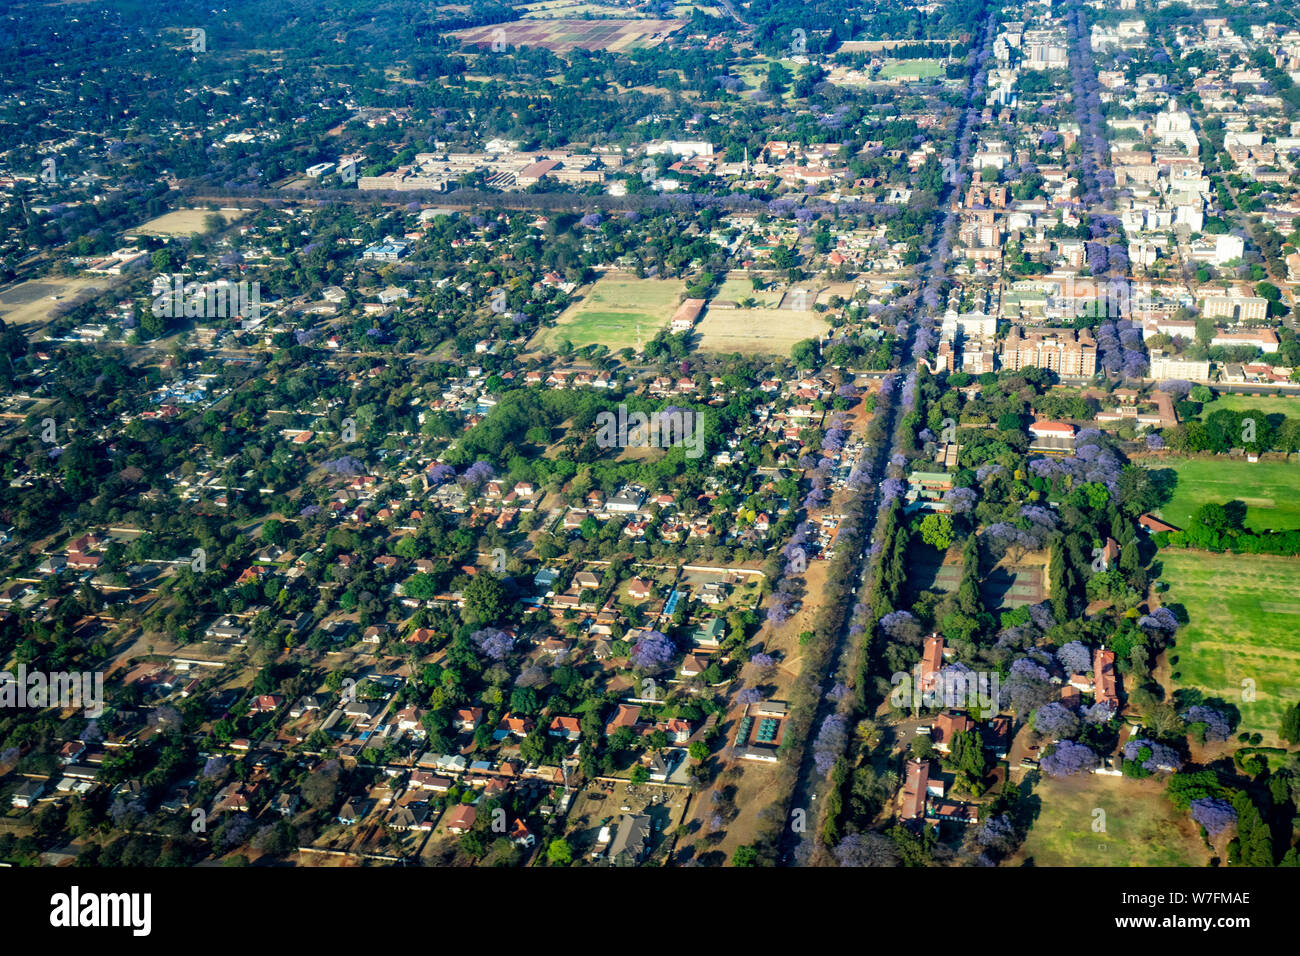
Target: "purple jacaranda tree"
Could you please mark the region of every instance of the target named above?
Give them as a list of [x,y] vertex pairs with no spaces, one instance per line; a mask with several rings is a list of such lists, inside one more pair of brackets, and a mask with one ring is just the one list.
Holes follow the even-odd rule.
[[473,463],[457,480],[464,488],[471,491],[476,490],[485,482],[495,477],[495,470],[489,462],[479,460]]
[[1192,819],[1204,828],[1211,837],[1217,837],[1237,823],[1237,813],[1232,804],[1222,799],[1210,798],[1201,798],[1190,801],[1190,811]]
[[1116,710],[1114,704],[1105,701],[1081,708],[1080,713],[1085,722],[1098,725],[1107,723],[1115,716]]
[[516,685],[522,687],[538,687],[545,686],[550,680],[547,668],[537,665],[532,665],[525,668],[514,681]]
[[947,504],[953,514],[960,515],[969,513],[973,510],[978,500],[978,494],[974,489],[965,487],[955,487],[946,492],[941,499]]
[[1056,657],[1062,667],[1067,674],[1085,674],[1092,670],[1093,665],[1091,652],[1085,645],[1078,641],[1072,641],[1061,647],[1056,653]]
[[814,743],[814,762],[818,772],[823,775],[829,772],[834,763],[844,752],[848,742],[848,727],[846,717],[833,712],[824,719]]
[[493,661],[502,661],[510,653],[514,646],[514,640],[510,635],[499,629],[493,628],[488,628],[475,631],[469,636],[482,655]]
[[1194,724],[1205,724],[1205,741],[1225,741],[1229,738],[1231,731],[1231,725],[1227,716],[1216,709],[1203,705],[1194,705],[1180,715],[1189,727]]
[[1123,755],[1126,760],[1139,762],[1148,772],[1155,772],[1163,768],[1172,768],[1173,772],[1181,768],[1182,760],[1178,752],[1163,744],[1145,739],[1133,738],[1126,742],[1122,750]]
[[1138,619],[1138,626],[1149,632],[1160,632],[1171,635],[1177,632],[1178,626],[1178,620],[1174,613],[1167,607],[1161,607]]
[[339,476],[355,477],[364,473],[364,468],[359,460],[352,456],[345,455],[333,460],[324,462],[322,466],[329,473]]
[[739,704],[743,706],[748,706],[758,702],[764,698],[762,694],[757,688],[745,688],[739,692],[736,699]]
[[920,624],[912,614],[905,610],[897,610],[886,614],[879,619],[880,630],[891,639],[914,643],[920,638],[921,632]]
[[836,845],[833,852],[837,862],[842,867],[892,867],[898,865],[900,859],[896,843],[879,833],[849,833]]
[[1055,530],[1059,524],[1059,519],[1056,513],[1050,509],[1036,505],[1026,505],[1021,508],[1018,513],[1021,518],[1025,519],[1033,526],[1049,531]]
[[1001,814],[986,819],[977,826],[972,835],[974,842],[981,847],[998,851],[1002,853],[1010,852],[1014,848],[1016,840],[1015,828],[1008,814]]
[[223,821],[214,836],[214,841],[220,850],[225,852],[244,845],[251,836],[255,828],[255,824],[248,814],[243,813],[223,814]]
[[1176,400],[1184,398],[1189,394],[1192,388],[1192,384],[1185,380],[1174,379],[1165,381],[1158,384],[1156,388],[1168,394]]
[[905,490],[905,486],[904,482],[896,478],[887,478],[881,485],[881,493],[883,501],[887,503],[891,502],[901,496]]
[[1004,470],[1003,465],[996,463],[987,463],[979,466],[976,470],[976,479],[981,483],[991,477],[1001,474]]
[[205,778],[210,779],[217,777],[223,774],[229,765],[229,758],[222,755],[213,755],[207,759],[201,771],[201,775]]
[[1043,756],[1040,763],[1041,769],[1050,776],[1055,777],[1071,776],[1083,772],[1089,772],[1099,766],[1099,758],[1091,749],[1083,745],[1066,740],[1061,740],[1054,745],[1052,749]]
[[1041,630],[1045,632],[1056,626],[1057,622],[1048,602],[1045,601],[1029,606],[1029,612],[1032,623]]
[[451,478],[455,475],[455,470],[452,466],[440,463],[429,467],[426,471],[426,476],[429,484],[434,485],[440,484]]
[[650,631],[637,639],[630,654],[630,659],[635,666],[643,670],[654,670],[665,666],[676,656],[676,649],[671,639],[659,631]]
[[1161,434],[1154,433],[1148,433],[1145,437],[1145,444],[1148,451],[1159,451],[1164,449],[1166,444]]
[[1055,689],[1050,682],[1050,675],[1045,668],[1027,657],[1016,660],[1011,666],[1001,688],[1001,700],[1004,706],[1008,706],[1022,719],[1031,712],[1051,700],[1055,695]]
[[1076,737],[1080,728],[1080,722],[1078,717],[1064,705],[1058,701],[1051,701],[1035,710],[1034,727],[1040,733],[1055,740]]
[[1029,469],[1034,476],[1041,478],[1048,478],[1058,473],[1062,470],[1062,464],[1059,460],[1044,458],[1036,458],[1029,461]]

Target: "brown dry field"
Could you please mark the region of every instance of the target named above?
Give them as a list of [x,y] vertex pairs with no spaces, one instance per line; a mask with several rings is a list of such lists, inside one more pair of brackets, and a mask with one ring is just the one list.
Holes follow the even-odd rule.
[[218,211],[228,225],[255,210],[223,207],[219,211],[200,208],[177,209],[142,224],[134,231],[138,233],[176,237],[185,237],[199,234],[204,231],[204,221],[208,215]]
[[548,19],[544,20],[523,20],[453,31],[452,35],[466,45],[490,49],[494,42],[504,42],[507,46],[540,47],[559,53],[575,49],[616,51],[636,47],[651,47],[663,42],[667,35],[680,29],[686,24],[686,20],[582,20]]
[[[109,289],[121,280],[118,276],[106,276],[45,277],[25,281],[0,292],[0,315],[6,324],[17,325],[41,324],[49,320],[55,308],[72,300],[81,293],[95,293]],[[50,298],[57,295],[58,299]]]
[[724,353],[769,354],[788,355],[793,345],[800,341],[825,335],[830,329],[829,323],[817,312],[774,309],[752,309],[714,310],[710,309],[695,327],[695,331],[699,336],[698,347],[702,350]]

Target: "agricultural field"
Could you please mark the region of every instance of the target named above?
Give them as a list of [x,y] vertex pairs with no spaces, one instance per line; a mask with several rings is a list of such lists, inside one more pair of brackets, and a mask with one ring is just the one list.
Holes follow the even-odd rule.
[[1188,526],[1195,510],[1204,504],[1240,500],[1247,505],[1246,527],[1255,530],[1288,530],[1300,528],[1300,495],[1295,491],[1300,484],[1300,465],[1276,461],[1263,461],[1252,464],[1244,460],[1218,457],[1210,459],[1192,459],[1161,462],[1158,467],[1171,467],[1177,472],[1178,480],[1172,498],[1159,512],[1162,519],[1180,528]]
[[1224,394],[1205,404],[1200,417],[1204,419],[1213,412],[1223,409],[1234,411],[1258,410],[1267,415],[1279,414],[1291,417],[1300,417],[1300,398],[1278,395],[1261,396]]
[[703,350],[727,354],[732,353],[789,355],[792,347],[800,341],[825,335],[831,327],[820,313],[811,310],[799,311],[771,308],[754,309],[709,309],[696,325],[695,332],[699,337],[697,346]]
[[[1177,810],[1164,794],[1164,777],[1142,780],[1091,774],[1059,779],[1043,776],[1034,787],[1032,799],[1039,805],[1038,815],[1012,865],[1059,866],[1207,866],[1209,854],[1188,815]],[[1094,830],[1094,821],[1104,820],[1104,831]],[[1095,813],[1098,808],[1105,811],[1104,819]]]
[[879,74],[881,78],[890,79],[902,76],[918,76],[923,79],[943,76],[945,71],[942,61],[934,59],[906,59],[887,62],[882,68]]
[[557,19],[526,20],[469,28],[451,32],[465,45],[489,49],[494,42],[503,42],[508,46],[545,48],[558,54],[575,49],[616,51],[657,46],[687,23],[681,19],[599,20]]
[[641,279],[611,272],[599,279],[584,297],[561,314],[554,327],[541,330],[530,345],[533,349],[555,350],[566,339],[576,348],[603,343],[613,352],[629,347],[636,348],[639,332],[642,342],[648,342],[665,326],[682,300],[686,285],[681,280]]
[[187,208],[172,211],[142,224],[133,232],[141,234],[174,237],[186,237],[200,234],[204,231],[206,218],[215,212],[219,213],[228,225],[254,210],[234,208],[223,208],[216,210],[201,208]]
[[[1163,579],[1171,587],[1162,597],[1166,604],[1182,604],[1191,621],[1179,631],[1176,646],[1169,652],[1171,679],[1176,687],[1195,687],[1238,706],[1242,716],[1240,731],[1262,733],[1266,744],[1275,745],[1283,710],[1300,699],[1300,558],[1258,555],[1220,555],[1201,552],[1166,549],[1159,553]],[[1253,681],[1253,700],[1242,700],[1246,680]]]

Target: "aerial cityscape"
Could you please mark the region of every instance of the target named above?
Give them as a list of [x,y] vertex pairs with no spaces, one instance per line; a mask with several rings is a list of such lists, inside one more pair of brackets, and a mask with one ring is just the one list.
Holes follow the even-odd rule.
[[[482,0],[228,0],[225,4],[107,1],[10,4],[0,23],[0,868],[76,871],[145,867],[1275,868],[1300,866],[1300,25],[1292,4],[1238,0]],[[73,885],[52,925],[97,924]]]

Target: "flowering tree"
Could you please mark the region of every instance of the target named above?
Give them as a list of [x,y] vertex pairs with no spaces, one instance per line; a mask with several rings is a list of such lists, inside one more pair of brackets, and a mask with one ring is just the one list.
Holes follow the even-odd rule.
[[845,867],[890,867],[898,865],[899,857],[897,847],[891,839],[876,833],[853,833],[845,836],[835,848],[833,852],[839,865]]
[[476,490],[485,482],[495,477],[495,470],[491,464],[485,461],[476,461],[461,475],[458,481],[467,490]]
[[337,459],[323,463],[322,467],[329,473],[339,476],[357,476],[364,473],[364,469],[359,460],[352,456],[345,455]]
[[1109,721],[1115,716],[1115,707],[1113,703],[1102,701],[1081,709],[1080,714],[1087,723],[1100,725]]
[[1062,667],[1069,674],[1085,674],[1092,669],[1092,655],[1088,648],[1080,642],[1072,641],[1063,646],[1057,651],[1056,656]]
[[1227,716],[1215,709],[1202,705],[1194,705],[1181,714],[1190,731],[1203,741],[1227,741],[1231,732],[1231,725]]
[[1121,750],[1125,759],[1138,763],[1149,772],[1155,772],[1163,768],[1172,768],[1175,772],[1181,767],[1182,761],[1177,752],[1162,744],[1144,739],[1130,739]]
[[814,762],[818,772],[822,774],[828,773],[836,761],[844,752],[848,742],[847,720],[841,715],[834,713],[824,719],[814,744]]
[[897,610],[880,617],[879,625],[882,632],[893,639],[914,643],[920,638],[920,625],[909,611]]
[[1050,682],[1050,675],[1042,666],[1026,657],[1015,660],[1001,689],[1001,698],[1004,705],[1010,706],[1018,716],[1022,717],[1046,703],[1056,694]]
[[1014,848],[1016,840],[1015,828],[1007,813],[985,819],[974,831],[972,837],[977,846],[1003,853],[1009,852]]
[[978,493],[971,488],[963,487],[954,487],[945,493],[942,499],[950,508],[953,514],[966,514],[973,510],[978,500]]
[[1034,727],[1039,733],[1054,739],[1073,738],[1081,728],[1079,718],[1070,710],[1060,702],[1054,701],[1039,707],[1035,713]]
[[511,636],[496,628],[486,628],[473,632],[470,637],[473,642],[484,656],[494,661],[503,661],[513,648],[515,642]]
[[452,466],[440,463],[432,466],[426,470],[426,475],[429,483],[434,485],[442,483],[455,475],[455,470]]
[[667,665],[676,654],[676,649],[671,639],[657,631],[651,631],[639,637],[633,646],[630,657],[635,666],[644,670],[653,670]]
[[1212,798],[1202,798],[1191,801],[1190,808],[1192,819],[1203,827],[1211,837],[1216,837],[1237,823],[1237,813],[1233,806],[1225,800]]
[[1086,746],[1066,740],[1062,740],[1055,744],[1052,750],[1043,756],[1040,765],[1043,771],[1053,777],[1071,776],[1080,772],[1089,772],[1096,768],[1100,762],[1096,754]]
[[1161,607],[1154,610],[1151,614],[1140,617],[1137,622],[1139,627],[1149,632],[1161,632],[1172,635],[1178,630],[1178,619],[1168,607]]

